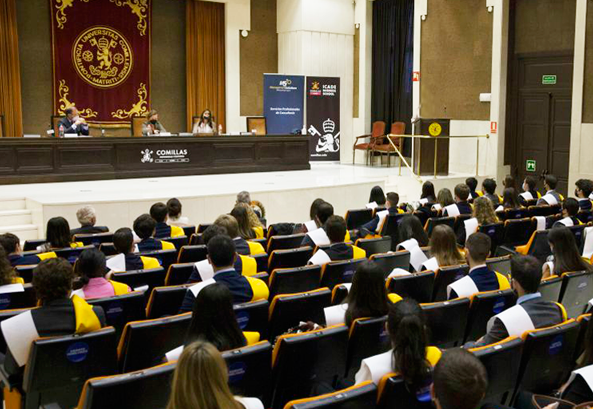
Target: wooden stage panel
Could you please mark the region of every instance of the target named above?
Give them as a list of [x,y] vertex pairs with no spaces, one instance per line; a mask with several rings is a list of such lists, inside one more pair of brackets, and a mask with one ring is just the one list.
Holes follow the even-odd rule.
[[66,139],[48,138],[34,139],[12,138],[0,138],[0,152],[3,158],[0,168],[0,184],[34,183],[171,176],[295,170],[310,170],[308,144],[308,137],[289,135],[265,136],[172,137],[114,138],[78,138]]

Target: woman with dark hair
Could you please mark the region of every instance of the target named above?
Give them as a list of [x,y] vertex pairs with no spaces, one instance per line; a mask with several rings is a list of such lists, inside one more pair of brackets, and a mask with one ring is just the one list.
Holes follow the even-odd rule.
[[505,189],[511,188],[515,189],[515,192],[517,189],[516,182],[514,178],[512,176],[508,175],[504,178],[503,183],[503,185]]
[[182,205],[180,201],[176,198],[171,198],[166,203],[168,214],[167,224],[181,227],[189,225],[189,218],[182,216]]
[[250,345],[259,341],[260,335],[256,332],[241,332],[233,308],[233,297],[228,287],[219,283],[215,283],[203,287],[199,292],[194,301],[192,319],[185,340],[184,345],[171,351],[166,354],[168,361],[176,360],[185,347],[196,341],[202,341],[211,343],[221,352]]
[[432,182],[428,181],[425,181],[422,186],[421,201],[425,199],[427,204],[432,204],[436,203],[436,196],[434,186]]
[[515,188],[510,187],[503,190],[503,198],[502,209],[517,209],[522,207],[520,203],[519,196]]
[[[8,256],[4,248],[0,244],[0,286],[2,286],[12,284],[24,284],[23,278],[17,276],[15,270],[12,266],[8,258]],[[0,287],[0,294],[2,292]]]
[[398,225],[398,243],[401,243],[407,240],[412,239],[416,239],[420,247],[428,246],[429,240],[427,234],[422,225],[420,221],[417,216],[411,215],[407,215],[403,217]]
[[83,243],[77,242],[73,242],[68,221],[62,217],[55,217],[48,220],[46,231],[46,243],[38,247],[37,250],[44,251],[50,251],[56,249],[70,248],[83,247]]
[[457,239],[455,233],[451,227],[446,225],[438,225],[433,229],[430,241],[430,255],[435,258],[440,267],[458,265],[463,264],[465,261],[464,255],[460,251],[457,245]]
[[383,189],[379,186],[374,186],[371,191],[370,194],[369,200],[368,204],[375,203],[379,206],[384,206],[386,201],[386,198]]
[[441,209],[443,209],[448,206],[455,203],[451,190],[447,188],[444,188],[439,190],[437,198],[437,204],[439,204]]
[[112,281],[105,278],[108,271],[106,264],[106,258],[104,254],[97,249],[89,249],[83,251],[77,261],[75,267],[75,271],[80,278],[83,285],[81,289],[74,291],[73,293],[85,299],[101,298],[127,294],[132,291],[127,284]]
[[[210,109],[205,109],[200,116],[199,121],[194,124],[192,131],[193,134],[201,134],[199,133],[213,134],[217,132],[217,128],[216,124],[213,120],[212,114]],[[221,126],[219,126],[219,133],[221,130]]]
[[548,235],[548,242],[553,254],[543,266],[543,279],[552,275],[556,275],[560,276],[564,273],[568,272],[585,271],[593,272],[593,266],[585,261],[581,256],[578,249],[573,235],[569,228],[562,226],[550,229]]
[[405,299],[389,307],[387,327],[391,342],[392,350],[363,360],[360,369],[355,377],[357,384],[370,380],[377,385],[383,376],[391,372],[395,372],[402,376],[409,389],[415,391],[417,395],[424,395],[429,389],[431,382],[431,367],[437,364],[442,352],[437,348],[428,346],[428,339],[424,314],[419,304],[414,299]]
[[383,271],[375,262],[363,262],[357,269],[353,277],[352,284],[346,299],[347,307],[345,315],[345,323],[349,328],[355,319],[368,317],[380,317],[386,315],[388,311],[388,297],[385,285],[385,280]]
[[246,207],[244,207],[249,205],[242,206],[236,205],[233,209],[230,214],[237,220],[238,224],[239,232],[239,236],[246,240],[252,239],[256,238],[256,234],[251,225],[248,215]]

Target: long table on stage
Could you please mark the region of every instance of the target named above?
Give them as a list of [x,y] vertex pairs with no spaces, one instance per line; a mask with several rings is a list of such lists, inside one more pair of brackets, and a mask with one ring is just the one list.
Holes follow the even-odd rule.
[[291,135],[267,135],[261,136],[142,137],[31,138],[0,138],[0,184],[11,184],[154,177],[208,174],[299,170],[309,170],[309,136]]

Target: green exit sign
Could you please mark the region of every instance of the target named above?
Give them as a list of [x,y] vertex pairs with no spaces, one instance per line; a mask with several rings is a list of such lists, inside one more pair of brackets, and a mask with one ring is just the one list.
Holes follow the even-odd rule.
[[543,75],[542,78],[542,84],[545,85],[553,85],[557,84],[557,76],[555,75]]
[[534,160],[527,160],[526,163],[526,171],[531,172],[535,172],[536,170],[536,161]]

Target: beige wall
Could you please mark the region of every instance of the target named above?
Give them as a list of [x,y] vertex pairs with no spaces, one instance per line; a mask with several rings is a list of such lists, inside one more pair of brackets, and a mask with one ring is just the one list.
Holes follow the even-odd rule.
[[583,123],[593,123],[593,47],[593,4],[590,0],[587,13],[587,25],[585,49],[585,65],[584,88],[583,119]]
[[490,113],[490,104],[479,102],[479,93],[490,93],[492,64],[492,14],[488,12],[484,0],[429,0],[426,20],[422,22],[421,41],[421,116],[426,117],[443,117],[461,120],[488,120]]

